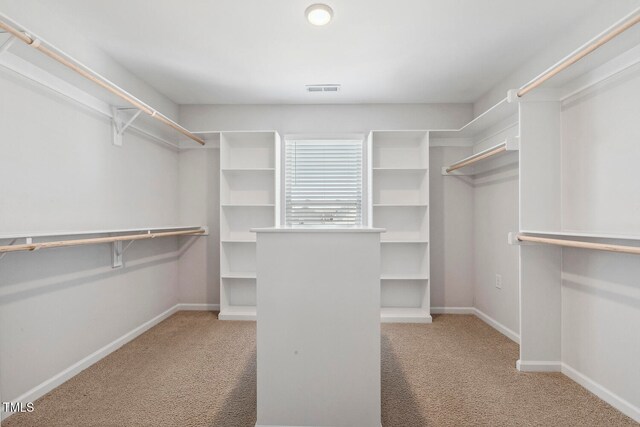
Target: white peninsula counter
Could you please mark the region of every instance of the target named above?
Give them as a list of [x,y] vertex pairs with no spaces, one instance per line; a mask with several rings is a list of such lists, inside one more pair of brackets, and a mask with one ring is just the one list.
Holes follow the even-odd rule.
[[380,298],[380,234],[384,229],[364,228],[276,228],[253,229],[257,237],[257,426],[346,426],[379,427],[381,423]]

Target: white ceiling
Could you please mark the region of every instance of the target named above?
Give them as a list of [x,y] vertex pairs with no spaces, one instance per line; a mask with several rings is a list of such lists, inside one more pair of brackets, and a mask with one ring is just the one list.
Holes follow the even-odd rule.
[[[566,26],[581,19],[598,0],[325,0],[334,10],[334,20],[326,27],[314,27],[305,20],[304,11],[315,0],[91,0],[57,0],[46,7],[54,6],[65,22],[83,33],[123,65],[179,104],[280,103],[369,103],[472,102],[560,34]],[[340,93],[309,94],[305,90],[305,84],[335,83],[343,85]]]

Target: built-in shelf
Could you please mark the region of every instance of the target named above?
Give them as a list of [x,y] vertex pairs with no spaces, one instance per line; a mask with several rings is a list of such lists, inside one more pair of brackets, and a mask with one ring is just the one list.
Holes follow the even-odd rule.
[[384,323],[432,323],[432,318],[428,309],[408,307],[383,307],[381,310],[381,321]]
[[462,174],[459,170],[463,168],[471,166],[477,163],[494,157],[506,152],[519,150],[519,137],[508,137],[503,142],[460,160],[448,166],[442,167],[442,175],[458,175]]
[[221,155],[220,159],[221,163],[221,169],[225,171],[238,171],[242,172],[265,171],[275,171],[276,163],[276,154],[278,150],[279,141],[274,145],[274,136],[279,139],[275,133],[271,131],[261,131],[249,132],[241,131],[239,132],[223,132],[220,139]]
[[372,194],[372,205],[427,205],[429,192],[428,184],[429,180],[429,173],[423,173],[426,170],[402,169],[396,169],[394,170],[387,170],[383,173],[374,174],[371,178]]
[[219,318],[223,320],[255,320],[256,316],[256,234],[250,231],[255,228],[274,227],[279,219],[279,211],[280,178],[279,170],[280,136],[274,131],[257,131],[255,132],[221,132],[220,137],[220,160],[221,164],[220,185],[221,206],[220,211],[220,267],[221,275],[220,298],[221,310]]
[[[276,174],[264,170],[254,169],[243,170],[236,169],[232,170],[221,171],[220,192],[221,205],[271,205],[276,206],[275,199],[277,192],[274,184],[278,181]],[[260,226],[260,224],[255,224],[255,226]]]
[[389,206],[385,205],[373,210],[373,226],[383,228],[387,231],[381,236],[381,240],[427,240],[429,231],[428,211],[428,207],[422,204],[393,206],[390,203]]
[[383,244],[381,247],[381,276],[386,277],[400,276],[403,277],[429,277],[429,250],[428,245],[423,244],[419,245],[413,244]]
[[418,171],[426,171],[428,167],[428,133],[424,131],[375,131],[370,134],[373,135],[373,139],[370,152],[371,154],[371,165],[374,171],[382,171],[407,170],[412,169]]
[[504,98],[481,114],[459,129],[430,131],[430,138],[471,138],[477,135],[512,116],[516,117],[514,123],[517,122],[518,102],[509,102],[508,98]]
[[384,228],[386,232],[381,235],[381,318],[383,322],[430,323],[429,258],[429,159],[429,134],[425,131],[373,131],[369,137],[372,173],[370,177],[370,223],[374,227]]
[[225,225],[220,230],[221,241],[234,242],[256,241],[256,235],[249,230],[254,227],[270,227],[274,225],[275,221],[275,204],[264,204],[245,202],[247,203],[227,204],[223,204],[220,214],[220,222]]

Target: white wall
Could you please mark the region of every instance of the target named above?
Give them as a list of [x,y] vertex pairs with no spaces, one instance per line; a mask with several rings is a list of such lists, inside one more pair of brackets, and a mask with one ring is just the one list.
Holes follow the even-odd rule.
[[[0,72],[0,183],[0,234],[176,225],[178,221],[178,153],[165,146],[129,132],[124,135],[124,147],[112,146],[111,125],[108,120],[3,68]],[[0,262],[0,392],[3,402],[23,396],[29,400],[48,390],[60,373],[175,305],[178,300],[178,239],[135,242],[125,254],[125,268],[112,270],[110,246],[102,245],[7,254]],[[1,3],[1,10],[44,37],[56,42],[167,114],[176,115],[177,106],[119,66],[80,37],[76,38],[69,29],[49,21],[53,14],[31,14],[27,6],[11,1]]]
[[[472,154],[493,146],[518,133],[517,116],[501,121],[474,138],[456,141],[476,145],[464,147],[445,146],[431,148],[431,216],[432,306],[454,312],[453,308],[474,308],[480,311],[481,317],[516,340],[519,333],[519,310],[518,249],[506,243],[508,233],[518,229],[518,153],[513,152],[485,161],[478,166],[462,169],[461,173],[476,173],[471,176],[442,176],[441,169]],[[502,288],[496,288],[496,274],[502,275]],[[435,139],[434,144],[445,145],[453,140]]]
[[[519,334],[519,285],[518,252],[517,247],[509,245],[507,241],[507,233],[518,230],[519,225],[518,206],[518,153],[509,153],[485,162],[483,171],[474,177],[474,191],[473,229],[474,237],[474,306],[495,321],[512,331],[514,336]],[[512,124],[518,121],[515,117],[498,124],[485,132],[488,137],[474,146],[474,152],[481,151],[504,141],[506,137],[518,135],[518,126],[514,125],[505,129],[504,123]],[[501,289],[496,287],[496,275],[500,275],[502,279]]]
[[[640,129],[637,124],[640,107],[634,94],[640,93],[640,68],[636,67],[635,71],[625,73],[564,103],[562,110],[562,227],[567,230],[640,236],[640,174],[636,165],[640,155]],[[562,362],[635,406],[636,415],[640,418],[640,370],[637,365],[640,358],[640,262],[638,256],[569,249],[563,249],[562,272]]]
[[640,180],[635,172],[640,154],[640,127],[636,125],[640,112],[637,101],[631,94],[640,94],[640,66],[634,71],[623,73],[563,103],[562,112],[562,213],[561,224],[564,231],[613,233],[640,236]]
[[563,363],[600,386],[591,391],[608,390],[608,397],[615,394],[619,399],[627,401],[631,409],[627,414],[635,413],[636,421],[640,421],[640,370],[637,365],[640,358],[640,343],[638,327],[640,323],[640,263],[637,255],[616,254],[563,248],[562,277],[562,346],[561,355]]
[[466,180],[442,175],[441,168],[472,154],[472,147],[440,147],[430,148],[430,206],[431,306],[437,308],[474,307],[474,242],[475,238],[473,229],[474,195],[473,184]]
[[[471,106],[466,104],[396,104],[390,105],[189,105],[180,107],[180,122],[188,128],[195,130],[277,130],[283,137],[290,133],[305,134],[367,133],[371,130],[390,129],[428,129],[457,128],[468,121],[471,115]],[[196,149],[180,151],[180,176],[181,222],[186,223],[192,220],[205,221],[213,232],[207,239],[201,239],[180,258],[180,302],[194,304],[219,304],[219,151],[214,149]],[[452,278],[447,282],[439,281],[439,292],[443,295],[447,294],[451,303],[470,305],[464,289],[471,286],[470,278],[455,270],[456,266],[469,260],[462,258],[458,261],[452,260],[447,274]],[[457,203],[453,200],[447,203],[457,220],[451,219],[448,228],[453,234],[461,222],[460,212],[453,206]],[[430,272],[436,277],[445,277],[439,268],[445,268],[440,261]],[[457,244],[448,245],[448,253],[453,254],[457,246],[464,246],[464,242],[458,238]],[[431,229],[435,239],[444,246],[444,242],[438,230]],[[432,246],[431,254],[443,252],[442,248]]]
[[179,181],[180,185],[179,214],[181,224],[195,224],[208,226],[210,231],[209,236],[192,240],[184,249],[180,259],[179,302],[187,304],[219,304],[220,300],[219,225],[219,213],[220,199],[219,195],[220,169],[220,151],[216,149],[182,150],[179,155]]
[[[518,231],[518,172],[516,163],[515,167],[506,167],[476,183],[475,188],[473,229],[475,246],[474,251],[475,281],[473,295],[476,308],[519,336],[519,297],[518,254],[517,247],[510,246],[507,242],[508,232]],[[496,286],[496,275],[501,275],[501,289]]]
[[[29,231],[83,230],[168,225],[178,223],[178,158],[176,152],[132,134],[125,134],[123,147],[112,146],[110,122],[16,78],[0,74],[0,127],[3,133],[0,148],[0,188],[0,233],[5,234]],[[0,353],[1,394],[6,400],[15,398],[175,304],[177,300],[177,243],[175,238],[150,242],[137,242],[126,253],[124,270],[112,270],[109,245],[7,254],[0,262]]]

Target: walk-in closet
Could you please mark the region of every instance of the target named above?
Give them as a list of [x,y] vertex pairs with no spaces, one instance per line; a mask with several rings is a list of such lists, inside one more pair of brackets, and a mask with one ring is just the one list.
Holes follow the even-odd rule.
[[637,426],[640,421],[640,102],[640,0],[498,0],[308,1],[212,0],[208,1],[0,0],[0,425],[4,427],[213,426],[218,427]]

